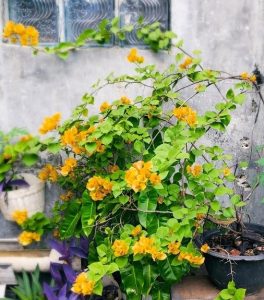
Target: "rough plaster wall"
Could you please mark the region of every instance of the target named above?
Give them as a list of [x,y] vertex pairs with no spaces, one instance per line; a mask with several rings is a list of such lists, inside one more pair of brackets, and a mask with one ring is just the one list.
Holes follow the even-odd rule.
[[[69,116],[72,107],[79,103],[81,97],[98,78],[102,78],[114,70],[116,74],[126,73],[131,70],[131,65],[125,60],[128,50],[116,47],[112,48],[91,48],[73,53],[66,62],[62,61],[55,57],[41,54],[34,58],[30,49],[1,44],[0,49],[0,111],[0,128],[6,130],[15,126],[24,127],[35,132],[44,117],[60,110],[65,118]],[[172,30],[185,40],[185,46],[186,50],[202,49],[204,64],[207,68],[216,68],[229,71],[234,74],[252,70],[256,62],[264,72],[264,41],[263,37],[264,19],[264,0],[234,0],[230,1],[214,0],[171,0],[171,24]],[[256,110],[255,103],[259,104],[259,98],[254,94],[250,94],[247,103],[237,110],[226,134],[211,132],[208,140],[222,145],[237,158],[248,158],[250,154],[250,149],[242,150],[240,140],[244,137],[248,137],[253,145],[264,143],[263,121],[263,105],[260,111],[258,122],[254,125]],[[99,94],[95,108],[91,109],[91,114],[97,111],[100,103],[106,100],[110,100],[125,94],[131,97],[148,91],[134,87],[125,92],[124,87],[120,86],[116,89],[108,88]],[[263,207],[259,200],[263,193],[261,189],[255,194],[249,209],[252,220],[264,224]],[[208,96],[192,103],[199,111],[203,111],[221,99],[218,93],[212,88]],[[156,63],[159,67],[163,68],[172,60],[165,55],[154,55],[149,51],[142,51],[147,63]],[[15,227],[6,222],[0,216],[0,228],[6,228],[0,232],[0,236],[12,236],[17,232]],[[47,203],[54,197],[52,189],[48,188]],[[250,172],[254,177],[255,165],[251,164]]]

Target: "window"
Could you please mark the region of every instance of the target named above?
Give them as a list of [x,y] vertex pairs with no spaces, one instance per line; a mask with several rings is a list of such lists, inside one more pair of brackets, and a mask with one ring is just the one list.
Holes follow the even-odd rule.
[[[131,24],[135,24],[140,16],[144,16],[145,22],[150,23],[159,21],[164,29],[169,29],[169,0],[79,0],[7,0],[4,4],[4,9],[5,21],[8,19],[26,24],[35,26],[40,32],[40,39],[41,43],[46,44],[55,43],[61,41],[73,41],[85,28],[95,28],[100,21],[106,18],[110,19],[116,16],[120,16],[120,26]],[[126,43],[132,45],[139,45],[140,43],[137,38],[135,32],[131,32],[128,36]],[[116,43],[113,39],[112,43]]]

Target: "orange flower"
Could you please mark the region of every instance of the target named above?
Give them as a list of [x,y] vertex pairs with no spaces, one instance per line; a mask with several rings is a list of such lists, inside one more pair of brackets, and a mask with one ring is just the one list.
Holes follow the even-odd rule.
[[192,264],[199,265],[203,264],[204,262],[204,258],[203,256],[193,255],[192,253],[180,252],[179,257],[178,255],[178,259],[179,261],[186,260]]
[[46,164],[40,171],[37,177],[43,181],[44,181],[48,180],[52,182],[56,182],[58,177],[58,174],[55,168],[50,164]]
[[39,234],[35,232],[32,232],[24,231],[19,235],[18,240],[21,245],[26,246],[30,244],[34,241],[40,241],[40,234]]
[[97,140],[96,143],[96,152],[101,153],[103,153],[105,150],[105,145],[102,144],[102,142]]
[[76,277],[75,281],[72,286],[71,291],[77,294],[82,294],[80,295],[87,296],[92,295],[94,287],[95,287],[95,281],[88,279],[87,274],[84,272],[82,272]]
[[142,230],[142,229],[141,225],[137,225],[136,228],[135,226],[131,233],[132,236],[135,237],[141,234]]
[[118,165],[112,165],[108,166],[108,172],[110,173],[114,173],[119,170],[119,169]]
[[70,157],[65,160],[64,164],[61,168],[61,175],[63,176],[67,176],[77,165],[77,160],[74,158]]
[[60,199],[63,201],[67,201],[71,199],[73,196],[73,192],[71,191],[69,191],[65,193],[60,195]]
[[191,57],[186,57],[183,63],[181,64],[180,65],[181,70],[182,69],[186,69],[192,64],[193,60]]
[[121,99],[120,98],[122,104],[127,105],[131,104],[132,102],[130,99],[125,96],[122,96]]
[[197,123],[197,115],[196,111],[193,110],[189,107],[185,106],[183,107],[179,107],[174,109],[173,112],[174,115],[178,120],[186,122],[188,125],[192,127],[196,125]]
[[154,173],[151,174],[149,179],[152,184],[155,185],[160,184],[161,182],[160,176],[158,174]]
[[91,199],[95,201],[102,200],[110,193],[111,193],[113,184],[107,179],[105,179],[99,176],[95,176],[91,178],[88,180],[86,187],[90,192]]
[[257,79],[256,80],[256,75],[252,74],[254,75],[250,75],[246,72],[242,72],[240,75],[241,79],[244,80],[249,81],[255,83]]
[[181,242],[171,242],[168,246],[168,253],[170,253],[176,255],[180,252],[180,248],[179,250],[181,244],[179,243]]
[[164,260],[168,257],[167,256],[164,252],[160,251],[159,251],[154,247],[153,247],[149,250],[149,254],[153,257],[152,258],[154,261],[159,260]]
[[117,257],[124,256],[128,253],[129,249],[129,247],[127,243],[123,240],[115,240],[112,246],[113,252],[114,250],[114,255]]
[[151,250],[153,245],[154,241],[152,238],[148,238],[144,236],[141,236],[139,240],[139,241],[136,242],[132,248],[134,255],[141,254],[146,254],[150,253]]
[[28,214],[27,210],[17,210],[12,213],[12,218],[18,225],[22,225],[28,218]]
[[28,135],[25,135],[20,138],[20,141],[25,142],[26,142],[32,139],[32,137],[29,133]]
[[42,134],[46,134],[48,132],[53,130],[57,128],[61,118],[61,114],[60,113],[56,113],[50,117],[46,117],[43,122],[39,129],[39,133]]
[[195,164],[191,166],[189,164],[186,169],[188,174],[190,174],[195,177],[197,177],[201,175],[202,171],[202,166],[198,164]]
[[66,146],[70,146],[75,154],[79,154],[85,151],[86,150],[82,147],[80,147],[78,143],[84,140],[88,134],[87,130],[85,130],[78,132],[78,129],[74,126],[65,131],[61,138],[61,143]]
[[201,252],[206,253],[210,250],[209,244],[208,246],[207,242],[206,244],[203,244],[201,248],[200,247]]
[[127,57],[128,61],[132,63],[138,63],[140,64],[144,62],[144,57],[142,56],[138,56],[138,53],[136,48],[132,48],[129,53]]
[[230,175],[231,174],[231,170],[227,167],[223,169],[223,174],[225,177]]
[[125,176],[125,180],[128,186],[134,190],[136,192],[141,191],[145,189],[149,179],[153,184],[157,184],[160,183],[160,176],[155,173],[151,173],[150,168],[151,170],[152,164],[149,160],[149,162],[138,161],[138,162],[133,163],[129,170],[126,171]]
[[102,103],[100,107],[100,111],[103,113],[111,108],[111,105],[107,102],[106,101]]

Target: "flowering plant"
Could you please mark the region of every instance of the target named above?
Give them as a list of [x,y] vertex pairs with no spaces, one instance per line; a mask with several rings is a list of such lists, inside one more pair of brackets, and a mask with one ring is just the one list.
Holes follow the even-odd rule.
[[[176,62],[162,73],[153,65],[143,64],[144,58],[133,48],[128,55],[128,61],[135,64],[135,75],[124,75],[117,77],[108,77],[102,86],[96,85],[91,93],[84,95],[82,104],[76,107],[70,119],[60,125],[58,120],[54,121],[55,115],[45,120],[41,127],[44,134],[56,129],[57,134],[53,142],[59,144],[66,157],[62,166],[45,166],[39,177],[47,180],[55,178],[65,191],[55,206],[55,217],[59,225],[56,229],[62,239],[86,235],[90,238],[88,271],[79,275],[72,287],[72,291],[81,295],[102,294],[101,277],[119,271],[122,279],[122,287],[130,299],[141,299],[143,295],[152,295],[153,299],[169,299],[170,284],[180,280],[191,268],[200,266],[204,261],[202,254],[194,245],[193,240],[197,233],[201,232],[203,220],[209,215],[219,220],[234,217],[236,206],[242,206],[238,196],[229,185],[235,178],[227,164],[229,158],[218,145],[206,146],[198,142],[211,129],[224,131],[231,120],[230,112],[243,102],[245,97],[244,93],[255,79],[251,75],[225,76],[219,71],[199,69],[200,57],[185,57],[181,52],[176,55]],[[149,88],[149,95],[145,97],[141,96],[131,99],[126,95],[112,101],[101,103],[99,116],[87,116],[88,106],[94,103],[96,93],[107,84],[121,84],[138,84]],[[239,80],[238,84],[228,90],[222,102],[216,104],[215,110],[208,111],[204,114],[198,114],[188,103],[191,98],[200,93],[205,93],[208,88],[216,85],[219,80],[231,79]],[[227,195],[232,200],[227,208],[222,206],[218,199]],[[187,89],[193,90],[193,95],[187,99],[180,92]],[[209,247],[205,244],[200,251],[207,252]],[[166,103],[170,108],[164,109]]]
[[[163,71],[158,70],[155,65],[144,63],[144,57],[135,49],[131,50],[126,59],[136,67],[134,75],[108,76],[103,84],[98,83],[94,85],[92,91],[83,96],[82,103],[75,108],[70,118],[61,124],[59,112],[45,119],[40,128],[40,133],[44,135],[54,132],[47,140],[53,152],[60,151],[64,153],[64,162],[60,166],[48,164],[39,173],[40,179],[59,183],[65,192],[55,204],[53,212],[53,222],[56,235],[62,239],[84,236],[89,237],[88,269],[78,275],[72,285],[71,290],[82,297],[102,293],[103,286],[101,280],[104,276],[118,272],[121,276],[121,287],[129,299],[136,300],[149,295],[154,299],[169,299],[171,284],[179,281],[192,267],[197,268],[205,261],[201,252],[208,252],[208,245],[203,245],[201,251],[194,246],[194,237],[203,230],[202,225],[206,217],[220,220],[234,217],[237,207],[245,205],[230,186],[235,178],[229,166],[230,156],[226,155],[220,146],[202,144],[201,139],[211,130],[225,131],[231,119],[231,112],[245,100],[245,93],[256,80],[255,76],[244,73],[234,76],[215,70],[202,69],[198,51],[190,55],[181,50],[182,42],[175,44],[177,51],[175,55],[176,63],[172,63]],[[94,104],[97,93],[107,85],[113,86],[123,84],[127,86],[135,84],[145,87],[149,91],[147,96],[138,95],[132,98],[127,95],[122,95],[117,99],[110,99],[101,104],[99,115],[88,116],[88,107]],[[239,82],[225,92],[225,97],[220,91],[221,101],[204,113],[198,113],[190,104],[193,98],[214,87],[219,92],[218,81],[233,80]],[[138,36],[149,42],[155,50],[159,50],[159,45],[166,48],[175,35],[162,33],[155,24],[139,31]],[[223,195],[231,199],[228,206],[222,206],[220,200]],[[62,49],[58,45],[53,52]]]
[[17,187],[28,186],[27,182],[19,175],[23,167],[29,167],[33,165],[37,162],[38,158],[38,154],[41,146],[39,142],[38,138],[29,135],[27,131],[17,128],[13,128],[10,132],[6,133],[0,131],[0,192],[5,191],[11,190]]

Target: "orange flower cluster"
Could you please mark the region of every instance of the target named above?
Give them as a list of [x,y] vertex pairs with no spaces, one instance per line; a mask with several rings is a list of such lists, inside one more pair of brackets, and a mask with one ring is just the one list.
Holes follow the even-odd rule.
[[193,110],[189,107],[187,106],[183,106],[185,107],[179,107],[174,109],[173,112],[174,115],[178,120],[186,122],[188,125],[192,127],[196,125],[197,123],[197,112]]
[[61,175],[63,176],[67,176],[77,165],[77,160],[74,158],[70,157],[65,160],[64,164],[61,168]]
[[179,243],[181,242],[171,242],[168,246],[168,253],[170,253],[174,255],[176,255],[180,253],[180,249],[179,249],[181,244]]
[[128,61],[132,63],[138,63],[140,64],[144,62],[144,58],[143,56],[139,56],[136,48],[132,48],[129,53],[127,57]]
[[202,171],[202,166],[198,164],[195,164],[191,166],[189,164],[186,169],[188,174],[190,174],[195,177],[197,177],[201,175]]
[[255,83],[256,83],[256,75],[253,74],[253,75],[248,74],[247,72],[244,72],[240,74],[241,79]]
[[34,241],[39,242],[41,237],[39,236],[41,235],[35,232],[32,232],[24,231],[19,235],[18,240],[21,245],[26,246],[30,244]]
[[109,173],[114,173],[119,170],[119,169],[118,165],[110,165],[110,167],[109,165],[107,169]]
[[112,246],[113,252],[114,250],[114,254],[116,257],[125,256],[127,253],[128,255],[129,248],[128,244],[123,240],[115,240]]
[[95,281],[91,280],[89,280],[86,273],[85,272],[81,272],[76,278],[75,281],[72,286],[71,291],[77,294],[84,295],[82,296],[87,296],[92,295],[95,284]]
[[183,63],[181,64],[180,65],[181,70],[182,69],[186,69],[192,64],[193,60],[191,57],[186,57]]
[[10,43],[15,43],[19,42],[23,46],[34,46],[38,45],[39,39],[39,33],[37,29],[35,27],[31,26],[24,26],[24,25],[20,23],[16,23],[12,21],[8,21],[5,26],[3,32],[3,38],[8,39],[12,42]]
[[202,251],[200,252],[207,253],[210,249],[210,248],[208,244],[206,243],[207,244],[203,244],[200,249]]
[[194,255],[191,253],[184,252],[180,252],[179,257],[178,255],[178,259],[179,261],[186,260],[192,264],[198,265],[202,265],[204,262],[205,258],[202,256]]
[[231,170],[227,167],[223,169],[223,174],[225,177],[230,175],[231,174]]
[[44,181],[48,180],[52,182],[56,182],[58,178],[58,174],[55,168],[50,164],[46,164],[40,171],[38,175],[39,179],[42,179],[40,180]]
[[32,137],[29,133],[28,135],[25,135],[20,138],[21,143],[22,142],[26,142],[32,139]]
[[75,154],[79,154],[83,152],[85,149],[79,146],[79,142],[81,142],[85,140],[88,134],[88,130],[78,131],[77,127],[73,126],[65,131],[61,138],[61,143],[65,146],[70,146]]
[[132,102],[128,97],[124,96],[122,96],[120,100],[122,104],[127,105],[131,104]]
[[97,140],[96,141],[96,152],[101,153],[103,153],[105,150],[105,145],[103,145],[101,141]]
[[135,237],[141,234],[142,230],[142,229],[141,225],[137,225],[131,232],[131,234],[134,238]]
[[148,238],[144,236],[141,236],[139,240],[139,241],[136,242],[132,248],[134,255],[141,254],[150,254],[152,258],[154,261],[158,260],[162,260],[166,259],[167,255],[163,252],[162,251],[158,251],[154,245],[154,241],[152,238]]
[[46,117],[43,122],[39,129],[39,133],[42,134],[46,134],[48,132],[53,130],[57,128],[59,123],[61,119],[61,115],[60,113],[56,113],[50,117]]
[[110,192],[111,194],[113,184],[107,179],[105,179],[99,176],[95,176],[91,178],[90,178],[87,183],[86,188],[90,191],[90,195],[93,201],[103,200]]
[[12,213],[12,218],[18,225],[22,225],[28,218],[28,214],[27,210],[17,210]]
[[138,162],[133,163],[132,167],[130,167],[130,169],[126,171],[125,176],[125,180],[128,186],[134,190],[136,192],[144,190],[146,187],[149,180],[153,185],[158,185],[161,181],[160,177],[159,175],[155,173],[151,173],[150,168],[151,170],[152,164],[153,163],[149,162],[138,161]]
[[71,191],[69,191],[65,193],[60,195],[60,199],[63,201],[67,201],[71,199],[73,196],[73,192]]
[[100,111],[103,113],[111,108],[111,105],[106,101],[102,103],[100,107]]

